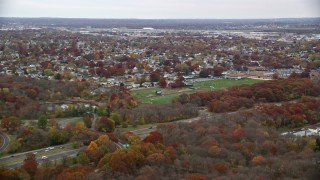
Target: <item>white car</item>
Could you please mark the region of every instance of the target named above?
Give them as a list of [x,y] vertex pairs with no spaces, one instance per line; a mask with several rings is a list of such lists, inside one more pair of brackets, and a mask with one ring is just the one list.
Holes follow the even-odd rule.
[[53,150],[55,148],[53,147],[49,147],[49,150]]
[[47,156],[42,156],[41,159],[44,160],[48,158]]
[[33,152],[34,156],[35,155],[39,152]]

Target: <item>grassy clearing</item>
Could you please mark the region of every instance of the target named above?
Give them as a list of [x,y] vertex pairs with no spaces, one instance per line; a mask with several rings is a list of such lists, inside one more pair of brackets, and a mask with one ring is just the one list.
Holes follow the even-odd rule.
[[[159,88],[150,88],[135,90],[131,91],[131,94],[139,99],[140,102],[148,104],[166,104],[171,102],[173,98],[179,96],[180,94],[187,93],[192,93],[196,91],[207,90],[214,90],[228,88],[233,86],[244,85],[249,85],[261,82],[261,80],[250,79],[246,78],[247,79],[235,80],[224,79],[214,80],[210,80],[199,82],[195,82],[193,87],[192,88],[194,89],[187,88],[173,89],[167,88],[163,89]],[[156,89],[157,90],[162,90],[163,95],[161,96],[155,96]]]

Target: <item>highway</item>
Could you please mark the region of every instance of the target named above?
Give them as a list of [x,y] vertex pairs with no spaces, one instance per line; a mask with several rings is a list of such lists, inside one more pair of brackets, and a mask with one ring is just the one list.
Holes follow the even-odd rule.
[[9,137],[4,133],[0,132],[0,137],[1,141],[0,148],[0,152],[4,151],[8,146],[9,144]]
[[[23,161],[28,153],[34,153],[36,156],[37,162],[40,164],[48,160],[51,161],[59,160],[66,157],[72,156],[76,156],[79,151],[85,148],[84,146],[74,149],[71,144],[64,144],[66,145],[52,146],[50,147],[54,149],[51,149],[45,148],[26,152],[17,154],[10,155],[0,158],[0,163],[5,166],[9,168],[15,168],[21,166]],[[42,156],[46,156],[49,158],[45,160],[40,159]]]

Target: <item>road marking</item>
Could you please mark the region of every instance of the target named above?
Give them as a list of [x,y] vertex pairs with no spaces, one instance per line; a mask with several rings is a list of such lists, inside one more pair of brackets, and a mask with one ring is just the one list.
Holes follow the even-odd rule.
[[2,146],[1,144],[0,151],[1,151],[5,150],[8,144],[7,140],[8,138],[4,133],[0,133],[1,138],[2,136],[3,141]]

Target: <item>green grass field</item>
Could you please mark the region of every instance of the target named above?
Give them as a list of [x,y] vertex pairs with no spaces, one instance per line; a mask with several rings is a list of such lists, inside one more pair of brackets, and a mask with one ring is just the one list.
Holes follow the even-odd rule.
[[[179,96],[180,94],[187,93],[187,94],[203,90],[214,90],[228,88],[233,86],[244,85],[248,85],[256,83],[261,82],[261,80],[250,79],[246,78],[247,79],[235,80],[224,79],[214,80],[209,80],[201,82],[195,82],[193,88],[192,86],[193,89],[189,88],[185,88],[173,89],[167,88],[163,89],[159,88],[150,88],[135,90],[131,90],[131,94],[139,99],[139,103],[140,102],[148,104],[165,104],[170,103],[173,98]],[[162,90],[163,95],[161,96],[155,96],[156,89],[157,90]]]
[[194,87],[198,90],[205,90],[220,89],[232,87],[232,86],[247,85],[255,84],[256,83],[261,82],[261,80],[251,79],[245,78],[247,79],[235,80],[223,79],[215,80],[211,80],[200,82],[194,83]]

